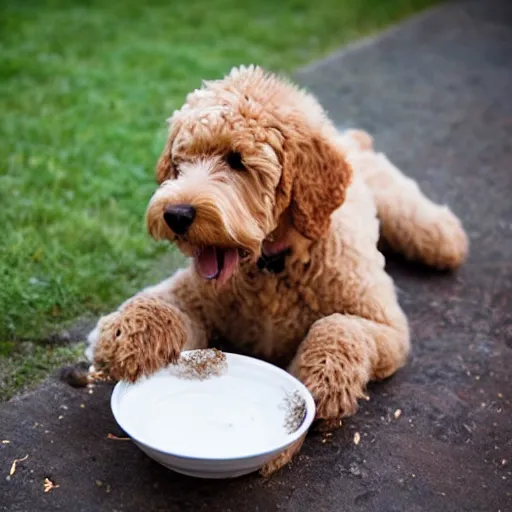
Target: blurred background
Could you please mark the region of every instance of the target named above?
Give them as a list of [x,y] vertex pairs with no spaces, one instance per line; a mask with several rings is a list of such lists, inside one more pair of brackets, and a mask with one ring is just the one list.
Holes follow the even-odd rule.
[[357,38],[371,34],[435,3],[435,0],[248,0],[87,1],[79,0],[31,1],[0,1],[0,399],[7,399],[18,389],[37,382],[53,368],[78,358],[84,346],[61,342],[67,337],[54,335],[82,320],[106,312],[144,285],[171,273],[180,258],[167,246],[150,240],[144,228],[144,211],[155,186],[153,169],[166,135],[166,118],[182,103],[187,92],[200,86],[202,79],[220,78],[235,65],[256,63],[271,70],[293,75],[293,70]]

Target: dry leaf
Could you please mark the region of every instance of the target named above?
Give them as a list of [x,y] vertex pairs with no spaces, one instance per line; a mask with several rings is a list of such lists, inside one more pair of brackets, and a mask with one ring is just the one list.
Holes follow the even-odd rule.
[[354,435],[353,441],[355,445],[358,445],[360,442],[361,437],[358,431]]
[[45,478],[44,483],[44,492],[46,493],[56,488],[61,487],[57,484],[56,484],[49,479],[50,478]]
[[2,444],[10,444],[10,441],[8,440],[2,440]]
[[15,473],[17,465],[20,462],[22,462],[28,459],[29,455],[28,454],[24,457],[19,459],[15,459],[12,463],[9,474],[9,476],[11,476]]
[[394,418],[397,419],[401,416],[402,412],[401,409],[396,409],[398,410],[395,410],[394,414]]
[[113,440],[125,441],[129,441],[132,440],[128,437],[120,437],[110,433],[108,433],[107,436],[108,439]]

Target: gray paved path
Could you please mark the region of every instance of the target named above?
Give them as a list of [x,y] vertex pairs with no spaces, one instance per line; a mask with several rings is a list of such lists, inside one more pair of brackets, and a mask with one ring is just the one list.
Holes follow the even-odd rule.
[[[449,202],[463,218],[472,238],[472,252],[468,263],[457,275],[442,275],[391,260],[389,266],[399,285],[401,300],[410,318],[414,339],[414,355],[408,367],[384,384],[371,387],[371,401],[363,403],[362,410],[324,445],[319,435],[311,436],[297,462],[267,482],[252,476],[233,481],[217,482],[191,480],[159,467],[128,442],[106,440],[108,432],[119,433],[109,411],[109,388],[99,388],[92,395],[51,380],[38,390],[0,406],[0,438],[11,442],[0,446],[0,510],[35,512],[64,510],[83,511],[316,511],[512,511],[512,6],[505,0],[453,3],[416,18],[374,40],[367,41],[298,72],[299,80],[316,92],[339,125],[362,126],[377,135],[377,145],[419,181],[436,200]],[[9,481],[5,479],[13,458],[29,455]],[[61,486],[48,494],[43,493],[42,481],[48,475]],[[362,433],[359,447],[352,444],[354,432]],[[403,412],[398,420],[392,414],[399,407]]]

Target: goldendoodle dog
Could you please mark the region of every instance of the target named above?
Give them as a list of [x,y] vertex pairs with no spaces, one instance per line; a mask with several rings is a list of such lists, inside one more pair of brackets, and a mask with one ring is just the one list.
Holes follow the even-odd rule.
[[[449,209],[427,200],[414,181],[404,176],[384,155],[374,152],[371,137],[361,130],[339,133],[314,97],[291,84],[254,66],[236,68],[222,80],[207,82],[188,96],[185,104],[170,117],[168,139],[157,166],[158,187],[147,208],[147,230],[156,239],[168,239],[192,260],[189,266],[155,286],[145,289],[100,321],[90,336],[90,351],[96,363],[106,367],[114,378],[133,381],[175,361],[183,349],[203,348],[220,336],[241,351],[284,366],[307,386],[316,400],[318,420],[332,427],[342,417],[354,413],[369,381],[387,378],[406,362],[410,347],[408,322],[398,303],[393,282],[384,269],[385,260],[377,246],[380,234],[390,247],[410,258],[441,269],[454,269],[465,259],[468,243],[462,225]],[[301,441],[261,470],[266,475],[285,465],[300,447]]]

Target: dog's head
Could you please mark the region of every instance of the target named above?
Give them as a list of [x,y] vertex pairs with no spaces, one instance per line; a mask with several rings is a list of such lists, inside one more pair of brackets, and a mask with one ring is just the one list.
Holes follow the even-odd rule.
[[307,240],[317,240],[328,231],[331,215],[343,202],[352,173],[341,148],[335,144],[336,131],[315,99],[292,85],[253,66],[236,68],[225,79],[206,83],[188,96],[185,105],[170,118],[168,139],[157,166],[157,179],[159,187],[150,201],[147,213],[148,230],[154,238],[174,241],[185,254],[194,258],[197,271],[204,278],[224,282],[233,274],[242,259],[257,260],[265,243],[275,252],[284,249],[292,238],[285,232],[290,230]]

